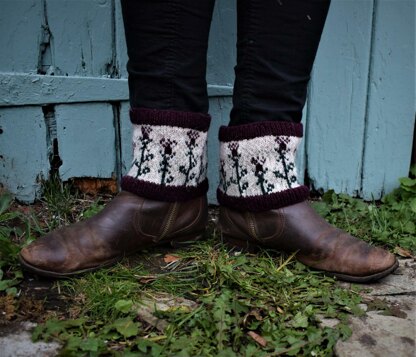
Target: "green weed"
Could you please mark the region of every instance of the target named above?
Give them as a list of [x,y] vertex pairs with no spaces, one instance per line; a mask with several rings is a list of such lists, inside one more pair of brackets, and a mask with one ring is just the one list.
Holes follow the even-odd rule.
[[[321,201],[312,203],[315,209],[326,219],[332,224],[338,227],[346,230],[352,234],[369,242],[384,246],[392,250],[399,248],[407,250],[414,255],[416,254],[416,178],[400,178],[400,187],[382,198],[381,203],[372,202],[366,203],[360,199],[356,199],[344,194],[335,194],[332,190],[325,193]],[[416,165],[411,170],[412,175],[416,175]]]
[[[334,329],[320,327],[317,315],[336,317],[343,321],[349,313],[362,313],[357,307],[361,297],[355,292],[336,287],[334,280],[316,272],[312,272],[293,258],[266,251],[256,256],[230,252],[212,240],[197,245],[190,250],[175,252],[180,258],[164,272],[151,275],[141,266],[132,269],[120,264],[112,269],[87,275],[83,278],[67,282],[68,286],[81,297],[83,319],[68,325],[68,321],[53,321],[37,328],[34,337],[38,339],[57,338],[65,343],[65,354],[70,355],[86,355],[90,356],[103,354],[145,356],[222,356],[325,355],[330,354],[336,341],[349,335],[349,328],[342,322]],[[193,310],[179,307],[156,313],[157,317],[167,322],[169,326],[162,332],[138,318],[137,309],[143,298],[151,296],[154,301],[167,294],[171,296],[182,296],[197,302],[197,307]],[[263,345],[251,336],[255,336]]]
[[76,191],[68,184],[63,183],[58,176],[51,176],[49,180],[42,182],[42,197],[41,199],[44,204],[48,214],[48,218],[47,222],[49,231],[59,226],[67,224],[74,221],[76,218],[74,214],[74,210],[76,199],[78,195]]
[[21,212],[14,212],[10,209],[13,199],[11,195],[6,193],[0,195],[0,292],[4,292],[7,294],[16,295],[17,291],[16,287],[23,277],[22,273],[18,265],[18,261],[17,257],[20,250],[19,244],[11,238],[13,237],[18,237],[24,234],[23,230],[14,223],[23,219]]

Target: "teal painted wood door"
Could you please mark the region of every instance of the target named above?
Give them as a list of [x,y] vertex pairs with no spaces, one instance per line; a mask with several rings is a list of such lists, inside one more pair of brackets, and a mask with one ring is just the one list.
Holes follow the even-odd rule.
[[[75,177],[120,177],[129,167],[131,159],[131,129],[128,117],[127,61],[120,5],[117,0],[0,0],[2,10],[0,14],[0,127],[0,183],[22,201],[31,202],[38,196],[42,179],[48,177],[52,161],[59,157],[62,162],[58,172],[63,180]],[[304,115],[305,138],[297,159],[302,179],[306,176],[312,187],[321,190],[333,189],[369,199],[378,197],[396,187],[398,177],[407,175],[410,163],[415,113],[415,32],[415,3],[411,0],[333,0],[314,68]],[[227,123],[232,103],[231,99],[234,76],[236,27],[235,0],[217,0],[210,39],[207,80],[210,99],[210,110],[213,120],[209,135],[209,158],[210,202],[215,203],[215,190],[218,180],[218,127]]]

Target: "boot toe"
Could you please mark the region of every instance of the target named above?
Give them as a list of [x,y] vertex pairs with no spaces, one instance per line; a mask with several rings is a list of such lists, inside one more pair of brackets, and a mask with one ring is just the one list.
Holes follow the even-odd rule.
[[23,248],[20,253],[20,257],[23,265],[31,270],[39,270],[61,272],[65,268],[66,262],[66,255],[64,250],[56,236],[56,231],[54,236],[48,235],[32,243],[28,246]]
[[397,260],[394,254],[391,253],[383,249],[377,247],[372,249],[374,249],[373,267],[372,265],[374,273],[379,273],[388,270],[392,267],[397,264]]

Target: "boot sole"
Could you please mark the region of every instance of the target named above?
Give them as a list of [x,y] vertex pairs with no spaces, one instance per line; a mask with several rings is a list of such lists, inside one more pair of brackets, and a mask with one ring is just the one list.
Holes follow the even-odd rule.
[[392,266],[380,272],[371,275],[363,276],[355,276],[338,273],[332,272],[327,272],[320,270],[321,271],[325,273],[325,275],[331,276],[336,278],[339,280],[356,283],[364,283],[375,282],[379,280],[393,272],[398,268],[399,264],[399,263],[396,258],[395,264]]
[[55,278],[70,278],[76,275],[81,275],[86,273],[91,272],[104,268],[109,267],[115,264],[119,261],[121,261],[123,257],[117,257],[117,258],[95,267],[93,267],[66,273],[59,273],[38,268],[35,266],[28,263],[19,253],[19,260],[22,267],[27,271],[34,274],[46,277]]
[[[374,274],[363,276],[357,276],[321,270],[310,267],[310,269],[316,270],[321,272],[328,276],[333,277],[339,280],[356,283],[362,283],[375,282],[388,275],[397,269],[400,263],[396,259],[395,263],[390,267],[380,272]],[[248,241],[236,239],[232,237],[226,235],[222,235],[222,241],[225,245],[231,249],[236,249],[236,248],[240,251],[250,253],[255,253],[259,252],[261,248],[267,249],[267,247],[262,247],[261,245],[253,244]]]
[[162,246],[169,245],[175,248],[184,248],[189,246],[203,239],[203,234],[191,237],[187,236],[181,237],[171,241],[165,241],[158,243],[151,247],[145,247],[141,249],[115,258],[97,266],[65,273],[60,273],[41,269],[29,263],[19,254],[19,261],[22,267],[27,271],[44,277],[55,278],[61,278],[59,279],[69,278],[87,273],[96,271],[100,269],[109,267],[114,265],[118,262],[122,260],[123,258],[131,256],[143,250],[150,248],[154,248]]

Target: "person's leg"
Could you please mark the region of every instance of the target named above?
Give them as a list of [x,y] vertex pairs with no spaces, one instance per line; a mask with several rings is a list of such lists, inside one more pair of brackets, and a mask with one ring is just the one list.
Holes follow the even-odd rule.
[[223,238],[230,244],[246,248],[261,246],[290,252],[298,251],[297,258],[307,265],[327,272],[342,279],[359,282],[379,279],[395,269],[397,262],[393,255],[381,249],[372,247],[342,231],[331,226],[314,212],[306,202],[309,193],[308,188],[298,183],[295,162],[295,154],[303,133],[301,117],[306,98],[307,86],[329,6],[329,0],[320,1],[304,0],[238,0],[238,33],[236,77],[230,125],[220,129],[219,137],[221,142],[220,175],[221,179],[217,194],[221,205],[219,223]]
[[238,8],[237,63],[235,70],[236,76],[230,125],[239,125],[262,121],[277,121],[300,122],[306,98],[307,86],[327,14],[330,1],[304,0],[270,0],[260,1],[242,0],[237,3]]
[[129,60],[128,65],[131,112],[130,116],[133,126],[133,161],[130,169],[121,182],[122,191],[97,215],[88,220],[54,231],[36,241],[21,251],[20,258],[22,265],[32,272],[52,277],[65,277],[111,265],[125,255],[163,243],[178,245],[197,240],[203,235],[207,219],[207,207],[206,192],[208,188],[206,176],[207,152],[207,133],[210,122],[205,74],[208,39],[214,0],[193,1],[189,0],[122,0],[122,6]]
[[209,123],[206,78],[206,61],[209,33],[214,1],[206,0],[197,2],[190,0],[122,0],[125,29],[129,60],[127,67],[129,74],[129,85],[131,110],[130,115],[133,127],[134,162],[129,172],[122,178],[121,187],[125,190],[149,198],[165,201],[182,201],[205,194],[207,189],[206,172],[206,140]]

